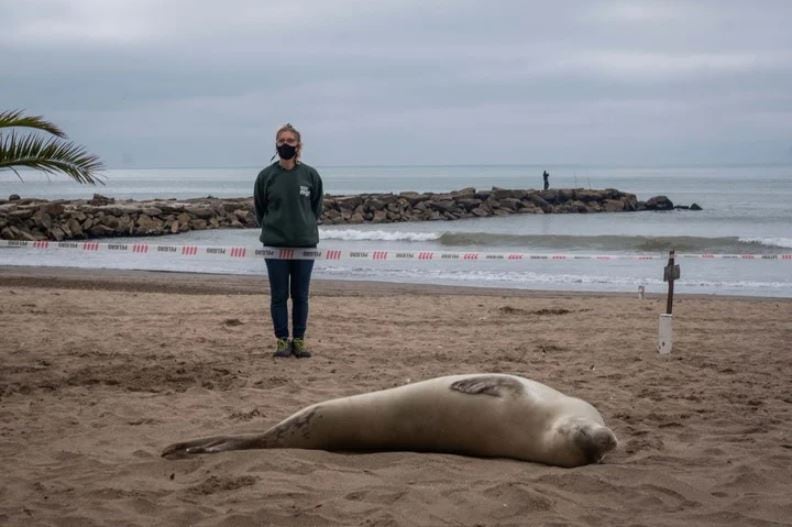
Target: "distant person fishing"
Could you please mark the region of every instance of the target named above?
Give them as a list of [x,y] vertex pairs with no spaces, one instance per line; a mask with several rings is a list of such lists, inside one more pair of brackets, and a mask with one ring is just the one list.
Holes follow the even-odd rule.
[[549,174],[546,170],[544,171],[543,172],[543,186],[544,190],[548,190],[549,188]]

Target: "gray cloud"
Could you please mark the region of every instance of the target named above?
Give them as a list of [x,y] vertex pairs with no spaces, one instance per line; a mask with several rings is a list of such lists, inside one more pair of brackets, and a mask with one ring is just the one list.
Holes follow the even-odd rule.
[[567,0],[554,3],[516,1],[407,1],[307,0],[275,3],[241,0],[206,5],[180,0],[163,3],[146,0],[49,0],[30,3],[0,0],[0,9],[9,29],[0,35],[0,66],[6,74],[0,82],[3,107],[23,108],[61,123],[72,136],[115,166],[256,166],[270,158],[272,131],[285,120],[297,124],[306,136],[306,160],[316,164],[432,163],[612,163],[765,162],[788,161],[792,127],[792,42],[787,26],[792,4],[765,0],[759,7],[736,1],[631,2]]

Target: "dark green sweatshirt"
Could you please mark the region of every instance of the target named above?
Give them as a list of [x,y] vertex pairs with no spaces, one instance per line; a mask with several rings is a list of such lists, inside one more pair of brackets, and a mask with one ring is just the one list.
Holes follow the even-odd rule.
[[254,203],[257,222],[261,229],[260,241],[266,246],[285,247],[315,247],[319,240],[317,222],[322,212],[323,187],[321,178],[315,169],[305,164],[299,163],[291,170],[286,170],[281,167],[278,161],[260,171],[254,186]]

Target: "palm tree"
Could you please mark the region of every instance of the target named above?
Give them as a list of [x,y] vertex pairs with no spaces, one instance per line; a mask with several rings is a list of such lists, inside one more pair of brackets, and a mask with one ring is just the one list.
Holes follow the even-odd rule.
[[55,137],[43,137],[36,132],[17,135],[13,129],[7,136],[0,133],[0,169],[10,169],[22,180],[17,168],[24,167],[51,173],[63,173],[80,183],[104,183],[96,173],[105,168],[97,156],[87,153],[84,147],[68,141],[66,135],[60,128],[38,116],[25,116],[21,110],[0,112],[0,131],[4,128],[28,128],[49,133]]

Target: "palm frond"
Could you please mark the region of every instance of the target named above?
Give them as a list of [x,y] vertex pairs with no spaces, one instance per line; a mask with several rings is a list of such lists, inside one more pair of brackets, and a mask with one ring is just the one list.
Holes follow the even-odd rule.
[[56,125],[46,120],[41,116],[24,116],[22,110],[11,110],[13,111],[0,112],[0,128],[9,127],[22,127],[31,128],[50,133],[61,138],[67,138],[66,134]]
[[6,137],[0,136],[0,169],[9,168],[16,172],[15,167],[25,167],[43,171],[49,173],[61,172],[71,177],[80,183],[104,184],[103,180],[95,173],[105,168],[97,156],[87,153],[84,147],[71,142],[56,138],[46,140],[33,134],[28,134],[18,137],[13,133]]

